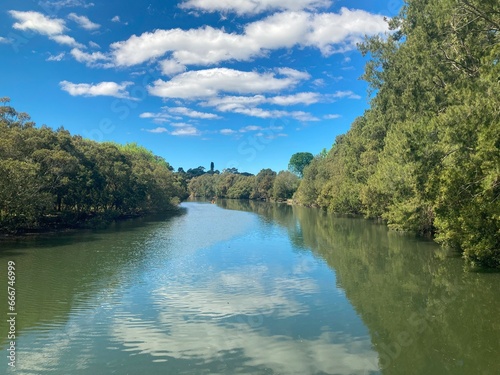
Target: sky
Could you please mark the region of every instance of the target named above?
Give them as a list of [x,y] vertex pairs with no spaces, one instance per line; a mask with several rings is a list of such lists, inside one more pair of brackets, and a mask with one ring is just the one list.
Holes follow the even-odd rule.
[[403,0],[194,0],[164,1],[3,0],[0,6],[0,97],[7,96],[16,110],[29,113],[37,125],[45,124],[53,128],[63,127],[71,132],[97,141],[136,142],[163,157],[175,168],[209,167],[213,161],[216,169],[236,168],[241,172],[258,173],[263,167],[278,171],[286,169],[291,156],[297,152],[310,152],[315,155],[332,146],[336,136],[349,130],[350,124],[368,108],[367,84],[360,79],[367,59],[355,48],[365,35],[378,35],[388,31],[385,19],[397,15]]

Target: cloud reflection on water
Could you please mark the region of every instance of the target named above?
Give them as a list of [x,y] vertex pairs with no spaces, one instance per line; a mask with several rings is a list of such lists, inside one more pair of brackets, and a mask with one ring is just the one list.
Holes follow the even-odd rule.
[[176,281],[155,290],[152,296],[159,311],[155,322],[130,312],[125,312],[113,321],[111,335],[129,351],[186,361],[201,361],[206,364],[223,361],[238,353],[241,366],[240,370],[232,368],[233,373],[248,373],[248,368],[271,368],[275,373],[292,374],[367,374],[377,370],[377,354],[371,348],[369,336],[356,337],[340,331],[333,332],[329,326],[311,334],[306,338],[295,337],[291,332],[293,328],[286,332],[273,331],[272,323],[281,320],[287,321],[286,325],[300,324],[300,319],[307,319],[311,307],[300,299],[312,295],[320,291],[316,281],[303,274],[295,274],[271,279],[267,276],[270,270],[264,266],[245,266],[238,269],[224,270],[210,275],[211,283],[204,280],[188,285]]

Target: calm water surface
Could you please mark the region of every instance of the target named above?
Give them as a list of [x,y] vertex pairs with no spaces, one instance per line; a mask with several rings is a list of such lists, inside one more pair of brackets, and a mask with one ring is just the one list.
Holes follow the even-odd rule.
[[[4,287],[0,287],[0,345],[4,354],[0,358],[0,373],[13,374],[312,374],[437,374],[500,374],[500,273],[464,272],[462,260],[428,242],[390,232],[383,226],[358,219],[334,218],[315,209],[241,201],[222,201],[216,204],[184,202],[182,212],[172,217],[118,223],[105,230],[80,232],[0,243],[0,273]],[[7,366],[7,261],[16,262],[16,369]]]

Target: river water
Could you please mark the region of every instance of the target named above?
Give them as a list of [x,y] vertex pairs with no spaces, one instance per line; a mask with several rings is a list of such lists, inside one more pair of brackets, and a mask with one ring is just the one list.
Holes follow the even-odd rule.
[[[143,219],[117,223],[106,229],[44,236],[0,243],[0,314],[0,345],[4,354],[0,357],[0,373],[13,374],[257,374],[342,374],[500,375],[500,273],[465,271],[462,259],[430,242],[389,231],[382,225],[356,218],[337,218],[315,209],[245,201],[221,201],[216,204],[186,201],[179,213],[168,217]],[[7,273],[8,261],[15,264],[15,315],[8,315]],[[8,358],[11,344],[8,337],[11,317],[15,316],[15,362]]]

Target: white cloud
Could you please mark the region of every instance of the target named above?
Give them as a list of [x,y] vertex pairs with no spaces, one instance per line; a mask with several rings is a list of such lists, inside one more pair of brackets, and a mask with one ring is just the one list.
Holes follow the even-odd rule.
[[187,123],[183,122],[173,122],[169,124],[171,125],[171,126],[179,128],[182,127],[192,127],[192,124]]
[[[159,30],[144,33],[139,36],[133,35],[128,40],[111,44],[112,53],[118,66],[129,66],[139,64],[162,56],[170,51],[174,60],[184,65],[189,64],[199,64],[208,65],[231,59],[242,60],[248,59],[253,53],[245,43],[244,39],[241,35],[233,34],[228,34],[221,30],[216,29],[209,26],[197,29],[191,29],[186,31],[181,29]],[[258,48],[253,52],[259,53]]]
[[87,30],[96,30],[101,27],[100,26],[100,25],[93,22],[87,17],[85,16],[80,16],[74,13],[70,13],[67,18],[75,22],[83,28]]
[[326,7],[330,6],[332,2],[329,0],[296,0],[292,1],[274,0],[186,0],[178,7],[186,9],[194,9],[207,12],[233,12],[242,15],[249,15],[256,14],[268,11],[283,10],[294,10],[313,9],[321,7]]
[[336,99],[346,98],[353,99],[361,99],[361,96],[354,93],[355,92],[349,91],[338,91],[331,95],[331,96]]
[[77,48],[73,48],[70,53],[78,62],[82,62],[91,67],[111,67],[111,63],[105,63],[110,60],[108,56],[100,52],[87,53]]
[[244,127],[239,130],[239,132],[243,132],[241,133],[252,131],[257,131],[262,130],[264,129],[260,126],[253,125],[249,125],[249,126]]
[[60,44],[67,45],[73,47],[86,48],[82,44],[78,43],[75,39],[67,35],[53,35],[48,37]]
[[258,105],[269,104],[284,106],[298,105],[302,104],[307,105],[320,101],[322,95],[315,93],[305,92],[307,93],[298,93],[293,95],[283,96],[266,97],[262,95],[246,96],[229,96],[209,98],[199,104],[205,106],[214,107],[219,111],[236,113],[253,117],[264,118],[275,118],[290,117],[300,121],[318,121],[319,119],[309,113],[301,111],[292,111],[274,110],[259,108]]
[[115,16],[110,20],[113,22],[118,22],[116,23],[120,22],[120,17],[117,15]]
[[225,135],[231,135],[237,133],[235,130],[231,129],[222,129],[218,132],[220,132],[220,134]]
[[160,68],[163,74],[169,76],[170,76],[187,71],[186,70],[186,66],[174,60],[164,60],[160,62]]
[[139,115],[140,118],[151,119],[156,123],[160,124],[169,122],[173,120],[180,120],[183,118],[182,117],[170,115],[164,111],[159,113],[146,112]]
[[168,129],[167,129],[163,127],[158,127],[154,129],[142,129],[145,131],[151,133],[159,133],[157,134],[168,132]]
[[0,44],[8,44],[12,43],[12,40],[8,38],[2,37],[0,35]]
[[209,98],[200,105],[216,107],[219,111],[226,112],[230,112],[236,108],[247,107],[254,107],[258,105],[266,103],[283,106],[299,105],[301,104],[308,105],[319,102],[321,99],[321,94],[310,92],[306,92],[302,93],[297,93],[292,95],[282,96],[266,97],[262,95],[248,96],[229,96]]
[[258,51],[265,50],[272,50],[282,48],[291,48],[298,44],[303,44],[304,38],[310,31],[311,27],[311,14],[306,12],[284,12],[275,14],[249,24],[245,28],[245,32],[244,36],[248,44],[252,43],[258,46]]
[[226,112],[230,111],[236,108],[254,106],[261,104],[266,102],[266,97],[262,95],[257,95],[253,96],[232,96],[216,97],[210,98],[206,101],[201,103],[201,105],[208,106],[216,107],[219,111]]
[[174,107],[172,108],[164,108],[170,112],[170,113],[184,116],[193,118],[206,119],[220,119],[220,116],[211,113],[201,112],[190,109],[186,107]]
[[13,28],[16,29],[25,31],[28,30],[36,32],[45,35],[49,36],[62,34],[66,29],[64,20],[60,19],[46,17],[46,16],[40,13],[32,11],[25,11],[27,12],[19,11],[12,10],[8,13],[19,22],[14,23]]
[[48,12],[54,8],[58,9],[62,8],[71,7],[78,7],[89,8],[94,6],[96,4],[92,3],[93,2],[88,3],[82,0],[59,0],[57,1],[39,1],[39,5],[45,10]]
[[[181,65],[212,65],[225,61],[248,61],[255,57],[264,55],[267,51],[298,46],[318,48],[326,55],[354,49],[365,34],[370,35],[382,33],[388,30],[384,17],[361,10],[350,10],[343,7],[339,13],[323,13],[315,14],[303,11],[287,11],[271,15],[263,19],[247,24],[242,33],[228,33],[223,30],[207,26],[196,29],[183,30],[178,28],[143,33],[139,36],[133,35],[127,40],[111,44],[111,51],[116,66],[131,66],[162,57],[168,53],[172,54],[168,61],[173,61]],[[167,65],[167,67],[175,67],[175,65]]]
[[388,27],[383,15],[375,15],[363,10],[350,10],[344,7],[342,7],[339,14],[333,13],[329,13],[315,14],[312,18],[312,30],[305,37],[305,44],[309,46],[314,46],[320,49],[324,55],[329,55],[336,52],[344,52],[354,49],[357,43],[361,41],[365,35],[373,35],[382,33],[388,31]]
[[191,71],[177,75],[169,81],[157,80],[150,86],[148,86],[148,90],[151,95],[167,98],[179,98],[183,99],[208,97],[215,96],[222,92],[249,94],[249,93],[272,92],[290,88],[294,86],[309,74],[290,69],[281,69],[281,74],[285,77],[279,78],[273,73],[266,73],[248,72],[225,68],[214,68],[205,70]]
[[327,114],[329,115],[324,115],[323,118],[326,119],[337,119],[343,116],[339,115],[340,114]]
[[120,98],[132,99],[126,90],[126,88],[134,83],[131,82],[123,82],[120,84],[113,82],[103,82],[96,84],[89,84],[83,83],[77,84],[67,81],[63,81],[59,83],[63,91],[67,91],[70,95],[75,96],[85,96],[89,97],[98,96],[108,96]]
[[89,44],[90,47],[98,49],[102,48],[100,46],[100,45],[92,41],[90,41]]
[[302,93],[298,93],[293,95],[283,96],[279,96],[273,97],[268,99],[268,102],[274,104],[283,106],[287,106],[301,104],[309,105],[315,103],[316,103],[320,100],[320,96],[318,93],[310,92],[304,92]]
[[63,51],[62,53],[61,53],[57,55],[51,55],[45,60],[48,61],[60,61],[64,58],[65,54]]
[[306,112],[300,111],[292,111],[294,112],[290,112],[289,115],[290,116],[299,121],[305,122],[318,121],[319,121],[319,119],[311,114]]
[[326,84],[325,83],[324,79],[316,79],[312,81],[312,85],[313,85],[317,87],[322,87]]
[[186,127],[182,127],[173,131],[173,132],[169,133],[174,136],[197,136],[201,135],[200,131],[194,127],[192,126],[188,126]]
[[60,44],[83,48],[85,47],[81,44],[77,42],[73,38],[62,33],[67,30],[64,20],[55,18],[50,18],[38,12],[30,11],[23,12],[11,10],[9,14],[18,21],[13,24],[14,29],[26,31],[32,31],[47,36],[51,39]]

